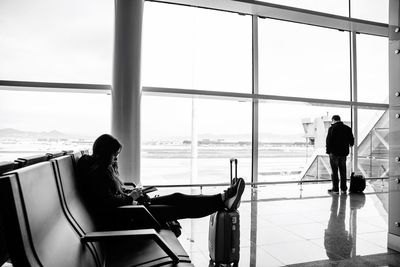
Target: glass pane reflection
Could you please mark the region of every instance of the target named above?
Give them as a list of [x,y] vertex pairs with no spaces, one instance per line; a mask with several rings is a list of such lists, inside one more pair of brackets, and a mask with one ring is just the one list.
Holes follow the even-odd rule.
[[0,161],[5,160],[11,160],[12,161],[18,157],[40,154],[46,154],[43,152],[55,152],[63,150],[69,150],[90,149],[95,138],[104,133],[109,133],[111,124],[111,99],[110,95],[102,94],[80,93],[45,92],[9,91],[0,91],[0,136]]
[[329,159],[326,154],[326,135],[331,123],[331,117],[334,115],[340,115],[344,123],[350,126],[351,118],[350,108],[344,108],[325,106],[318,106],[304,103],[272,102],[260,103],[259,122],[259,160],[258,164],[259,170],[258,177],[258,181],[281,181],[307,179],[330,179],[330,170]]
[[376,110],[359,110],[358,113],[359,136],[358,141],[358,167],[357,165],[358,172],[362,174],[366,177],[375,177],[388,176],[389,168],[389,118],[388,111]]
[[239,159],[238,175],[250,182],[251,158],[251,102],[244,102],[220,100],[182,98],[154,96],[143,96],[142,101],[142,156],[141,165],[142,184],[186,184],[209,183],[229,183],[229,159],[234,157]]
[[325,99],[344,100],[350,100],[350,71],[349,64],[350,60],[349,47],[349,34],[335,30],[269,19],[259,20],[259,91],[261,94],[290,96]]

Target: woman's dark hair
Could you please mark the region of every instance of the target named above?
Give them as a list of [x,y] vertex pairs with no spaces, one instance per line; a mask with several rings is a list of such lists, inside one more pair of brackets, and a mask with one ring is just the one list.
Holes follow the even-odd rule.
[[122,147],[121,143],[115,138],[112,136],[108,134],[103,134],[96,139],[93,145],[93,155],[101,159],[106,159],[108,158],[119,151]]

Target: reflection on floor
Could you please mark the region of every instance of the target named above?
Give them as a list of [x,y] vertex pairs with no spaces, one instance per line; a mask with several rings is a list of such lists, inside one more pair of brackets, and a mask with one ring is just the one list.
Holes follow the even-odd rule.
[[[241,226],[240,259],[239,266],[284,266],[288,265],[299,266],[400,266],[400,254],[387,249],[387,213],[378,195],[388,192],[375,192],[371,186],[367,186],[365,194],[331,195],[326,194],[331,184],[305,184],[301,189],[299,185],[273,185],[252,189],[248,187],[245,192],[242,203],[239,209]],[[208,245],[208,229],[209,217],[191,220],[182,220],[183,232],[179,239],[191,257],[195,266],[209,266]],[[203,194],[223,191],[220,188],[203,190]]]

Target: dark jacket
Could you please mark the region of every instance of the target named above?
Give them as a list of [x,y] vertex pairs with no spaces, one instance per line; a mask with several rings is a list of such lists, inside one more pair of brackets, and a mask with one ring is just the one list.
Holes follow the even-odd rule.
[[93,156],[85,155],[78,160],[77,168],[79,179],[81,183],[81,188],[85,195],[85,197],[91,206],[95,206],[96,210],[112,209],[119,206],[127,205],[131,205],[133,201],[132,197],[125,194],[122,187],[122,183],[113,173],[112,169],[98,163]]
[[352,133],[351,128],[343,123],[340,121],[333,124],[328,130],[326,141],[326,154],[332,154],[336,156],[347,156],[349,153],[349,147],[354,145],[354,137]]

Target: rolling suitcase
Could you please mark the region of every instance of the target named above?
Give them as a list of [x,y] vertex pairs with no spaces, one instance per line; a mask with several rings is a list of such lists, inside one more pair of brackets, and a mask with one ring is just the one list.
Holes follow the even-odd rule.
[[355,175],[354,172],[352,172],[350,178],[350,186],[349,191],[352,193],[362,193],[366,187],[366,183],[365,178],[361,175]]
[[[209,253],[211,261],[212,262],[217,265],[222,264],[232,264],[237,265],[239,258],[240,230],[240,222],[239,213],[237,210],[233,211],[223,210],[215,213],[210,216],[209,233]],[[230,159],[231,171],[231,184],[233,179],[232,174],[232,164],[235,163],[235,179],[237,176],[237,159]]]

